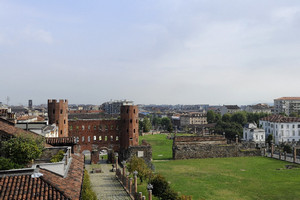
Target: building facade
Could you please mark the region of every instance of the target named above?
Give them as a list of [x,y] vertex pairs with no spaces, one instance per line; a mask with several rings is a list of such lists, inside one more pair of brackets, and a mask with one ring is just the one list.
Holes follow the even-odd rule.
[[207,124],[207,117],[206,112],[196,112],[194,113],[190,113],[181,115],[180,118],[180,126],[183,127],[191,125],[196,125]]
[[257,143],[265,143],[265,130],[257,127],[257,125],[252,123],[248,123],[250,124],[246,124],[243,128],[243,140],[245,141]]
[[266,117],[265,117],[259,120],[259,123],[261,127],[265,130],[266,136],[266,137],[271,134],[273,135],[274,140],[275,144],[277,144],[285,142],[296,142],[300,141],[300,118],[292,117],[287,117],[280,115],[274,115]]
[[220,109],[220,113],[222,116],[227,113],[231,114],[241,111],[240,107],[236,105],[223,105]]
[[271,109],[272,109],[269,105],[265,104],[258,104],[254,105],[250,105],[246,106],[245,110],[246,112],[255,113],[266,113],[271,114]]
[[120,110],[122,105],[133,105],[133,101],[123,100],[114,100],[116,101],[111,101],[103,103],[101,107],[105,112],[105,113],[110,114],[120,114]]
[[282,97],[280,98],[274,99],[274,114],[286,113],[284,114],[289,115],[292,113],[295,113],[300,114],[300,97]]

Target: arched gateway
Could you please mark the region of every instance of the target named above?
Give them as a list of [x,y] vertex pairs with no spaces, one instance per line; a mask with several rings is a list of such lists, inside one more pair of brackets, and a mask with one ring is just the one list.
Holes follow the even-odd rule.
[[[99,160],[99,153],[101,149],[107,149],[108,152],[118,152],[120,156],[120,159],[124,160],[131,156],[127,153],[129,152],[137,153],[138,149],[131,151],[127,151],[132,147],[138,147],[139,133],[138,127],[139,123],[138,118],[138,107],[133,105],[122,105],[120,111],[120,119],[113,120],[99,119],[75,119],[66,121],[66,114],[60,106],[67,107],[68,100],[59,101],[59,105],[52,105],[57,104],[57,100],[48,100],[48,115],[52,122],[56,122],[58,127],[62,122],[68,124],[67,137],[73,142],[74,150],[73,148],[74,153],[81,153],[85,150],[89,150],[91,153],[91,159],[92,163],[97,163]],[[59,136],[63,136],[66,134],[59,134]],[[50,141],[56,140],[54,138]],[[57,140],[61,141],[63,140],[59,139]],[[52,145],[56,145],[53,142]],[[63,146],[63,143],[59,144]]]

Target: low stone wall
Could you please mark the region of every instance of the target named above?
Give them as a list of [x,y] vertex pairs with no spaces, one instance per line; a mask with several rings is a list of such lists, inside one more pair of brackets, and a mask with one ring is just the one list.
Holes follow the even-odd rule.
[[151,164],[152,156],[152,149],[151,145],[147,145],[143,144],[144,145],[136,146],[132,146],[127,149],[128,150],[120,150],[120,154],[119,155],[120,161],[127,160],[134,156],[140,157],[144,159],[146,163],[150,165]]
[[225,137],[221,136],[193,136],[191,137],[187,136],[181,137],[175,137],[173,141],[173,159],[187,159],[206,158],[229,157],[255,156],[261,156],[261,153],[260,149],[252,149],[244,148],[243,145],[237,144],[227,144]]

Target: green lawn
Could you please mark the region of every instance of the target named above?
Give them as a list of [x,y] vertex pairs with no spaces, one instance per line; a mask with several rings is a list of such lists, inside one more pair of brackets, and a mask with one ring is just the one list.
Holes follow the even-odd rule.
[[153,152],[153,156],[156,173],[160,173],[167,178],[173,189],[181,194],[193,196],[193,200],[236,200],[280,200],[284,199],[291,200],[296,200],[300,199],[300,168],[289,169],[285,169],[285,165],[290,165],[291,163],[263,157],[250,157],[228,158],[195,159],[185,160],[170,160],[172,157],[172,140],[167,140],[165,135],[150,135],[141,137],[140,140],[145,139],[152,145]]
[[238,158],[223,158],[203,159],[158,161],[154,162],[156,168],[156,172],[158,172],[165,176],[167,180],[171,182],[171,186],[174,190],[186,195],[192,195],[194,200],[201,199],[211,199],[220,200],[235,199],[246,200],[255,199],[280,200],[284,199],[293,200],[300,199],[300,168],[292,169],[285,169],[285,165],[290,164],[286,162],[280,161],[273,159],[261,157],[240,157]]
[[153,160],[165,160],[172,159],[172,146],[173,140],[167,139],[167,135],[165,134],[159,134],[155,135],[151,135],[139,136],[139,141],[141,145],[142,140],[144,139],[151,144],[152,148],[152,156]]

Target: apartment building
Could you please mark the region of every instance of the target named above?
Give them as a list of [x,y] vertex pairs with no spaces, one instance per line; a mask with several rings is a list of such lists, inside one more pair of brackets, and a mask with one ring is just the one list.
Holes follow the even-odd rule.
[[274,99],[274,114],[284,113],[288,115],[295,112],[296,113],[300,113],[300,97],[282,97],[280,98]]

